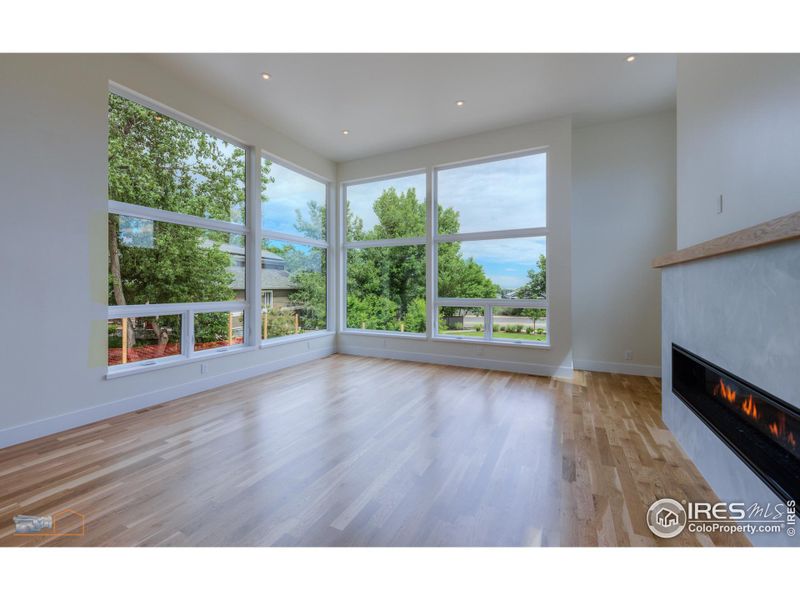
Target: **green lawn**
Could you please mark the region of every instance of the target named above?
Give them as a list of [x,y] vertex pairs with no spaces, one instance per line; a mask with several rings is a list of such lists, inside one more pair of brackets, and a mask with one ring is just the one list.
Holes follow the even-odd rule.
[[[516,339],[520,340],[541,342],[546,341],[546,335],[540,334],[514,333],[504,332],[493,332],[493,339]],[[485,333],[472,330],[466,330],[462,331],[445,331],[439,332],[443,335],[449,335],[463,337],[473,337],[482,338]]]

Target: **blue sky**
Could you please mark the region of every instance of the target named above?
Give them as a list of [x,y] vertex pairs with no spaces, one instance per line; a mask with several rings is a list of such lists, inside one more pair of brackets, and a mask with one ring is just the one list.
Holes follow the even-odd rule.
[[[546,153],[441,170],[438,174],[438,200],[441,207],[454,209],[459,212],[461,232],[542,227],[546,226]],[[536,262],[540,254],[546,254],[545,238],[518,238],[490,241],[461,242],[462,256],[471,257],[484,267],[485,272],[494,282],[507,289],[516,289],[528,281],[527,270],[536,268]],[[347,197],[352,211],[364,220],[365,229],[369,229],[378,222],[371,206],[384,189],[394,186],[399,192],[415,186],[419,197],[425,197],[425,174],[419,174],[348,186]]]
[[527,271],[531,269],[538,270],[536,262],[540,254],[545,254],[545,238],[515,238],[509,239],[461,242],[461,252],[464,257],[471,257],[483,267],[486,274],[493,282],[505,289],[517,289],[528,281]]
[[299,234],[295,227],[296,217],[295,209],[299,209],[305,218],[309,219],[307,204],[309,200],[316,200],[321,206],[325,206],[325,184],[272,162],[269,173],[275,178],[275,182],[267,185],[268,202],[262,206],[262,227],[293,234]]

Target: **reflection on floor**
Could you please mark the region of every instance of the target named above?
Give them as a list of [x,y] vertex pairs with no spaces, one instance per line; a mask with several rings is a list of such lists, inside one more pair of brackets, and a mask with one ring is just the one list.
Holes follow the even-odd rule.
[[[659,497],[712,501],[716,498],[660,420],[658,379],[595,373],[578,373],[574,383],[548,378],[480,370],[338,355],[0,451],[0,545],[292,545],[441,546],[464,545],[746,545],[742,536],[682,534],[668,541],[653,537],[644,517],[651,502]],[[81,536],[14,536],[13,515],[50,515],[67,508],[86,516]]]

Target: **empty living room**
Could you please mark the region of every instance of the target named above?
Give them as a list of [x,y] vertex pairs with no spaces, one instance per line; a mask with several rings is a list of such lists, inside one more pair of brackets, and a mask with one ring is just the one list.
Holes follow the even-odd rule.
[[[399,7],[333,7],[244,5],[189,18],[177,7],[145,3],[130,16],[121,5],[88,20],[56,4],[42,31],[21,30],[0,44],[0,302],[4,339],[0,372],[0,563],[21,594],[33,588],[82,597],[142,596],[158,585],[164,594],[395,597],[521,597],[566,586],[581,596],[611,586],[623,595],[669,597],[690,578],[694,591],[720,594],[719,575],[735,563],[790,569],[799,545],[795,509],[800,493],[800,59],[789,46],[791,17],[738,48],[734,33],[748,29],[747,19],[732,19],[719,39],[706,39],[699,25],[677,31],[673,14],[643,37],[636,21],[603,20],[589,4],[579,28],[566,6],[546,9],[559,25],[538,40],[535,7],[474,6],[460,15],[411,1],[417,17],[395,15]],[[758,593],[757,583],[737,579],[730,593]]]

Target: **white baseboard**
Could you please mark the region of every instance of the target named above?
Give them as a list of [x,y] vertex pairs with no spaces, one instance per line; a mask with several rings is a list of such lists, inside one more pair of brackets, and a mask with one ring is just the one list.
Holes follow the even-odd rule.
[[642,376],[661,377],[661,369],[660,365],[652,365],[629,363],[618,363],[578,359],[574,359],[573,363],[574,369],[579,370],[605,372]]
[[482,357],[468,357],[429,353],[412,352],[393,349],[366,347],[348,344],[338,346],[338,353],[360,356],[370,356],[416,362],[504,371],[535,375],[571,378],[573,374],[573,370],[569,368],[544,364],[526,362],[504,361]]
[[212,377],[204,377],[191,382],[157,390],[72,412],[0,430],[0,448],[6,447],[64,431],[123,414],[225,385],[301,364],[313,360],[326,357],[336,352],[333,348],[325,348],[306,352],[282,359],[233,371]]

